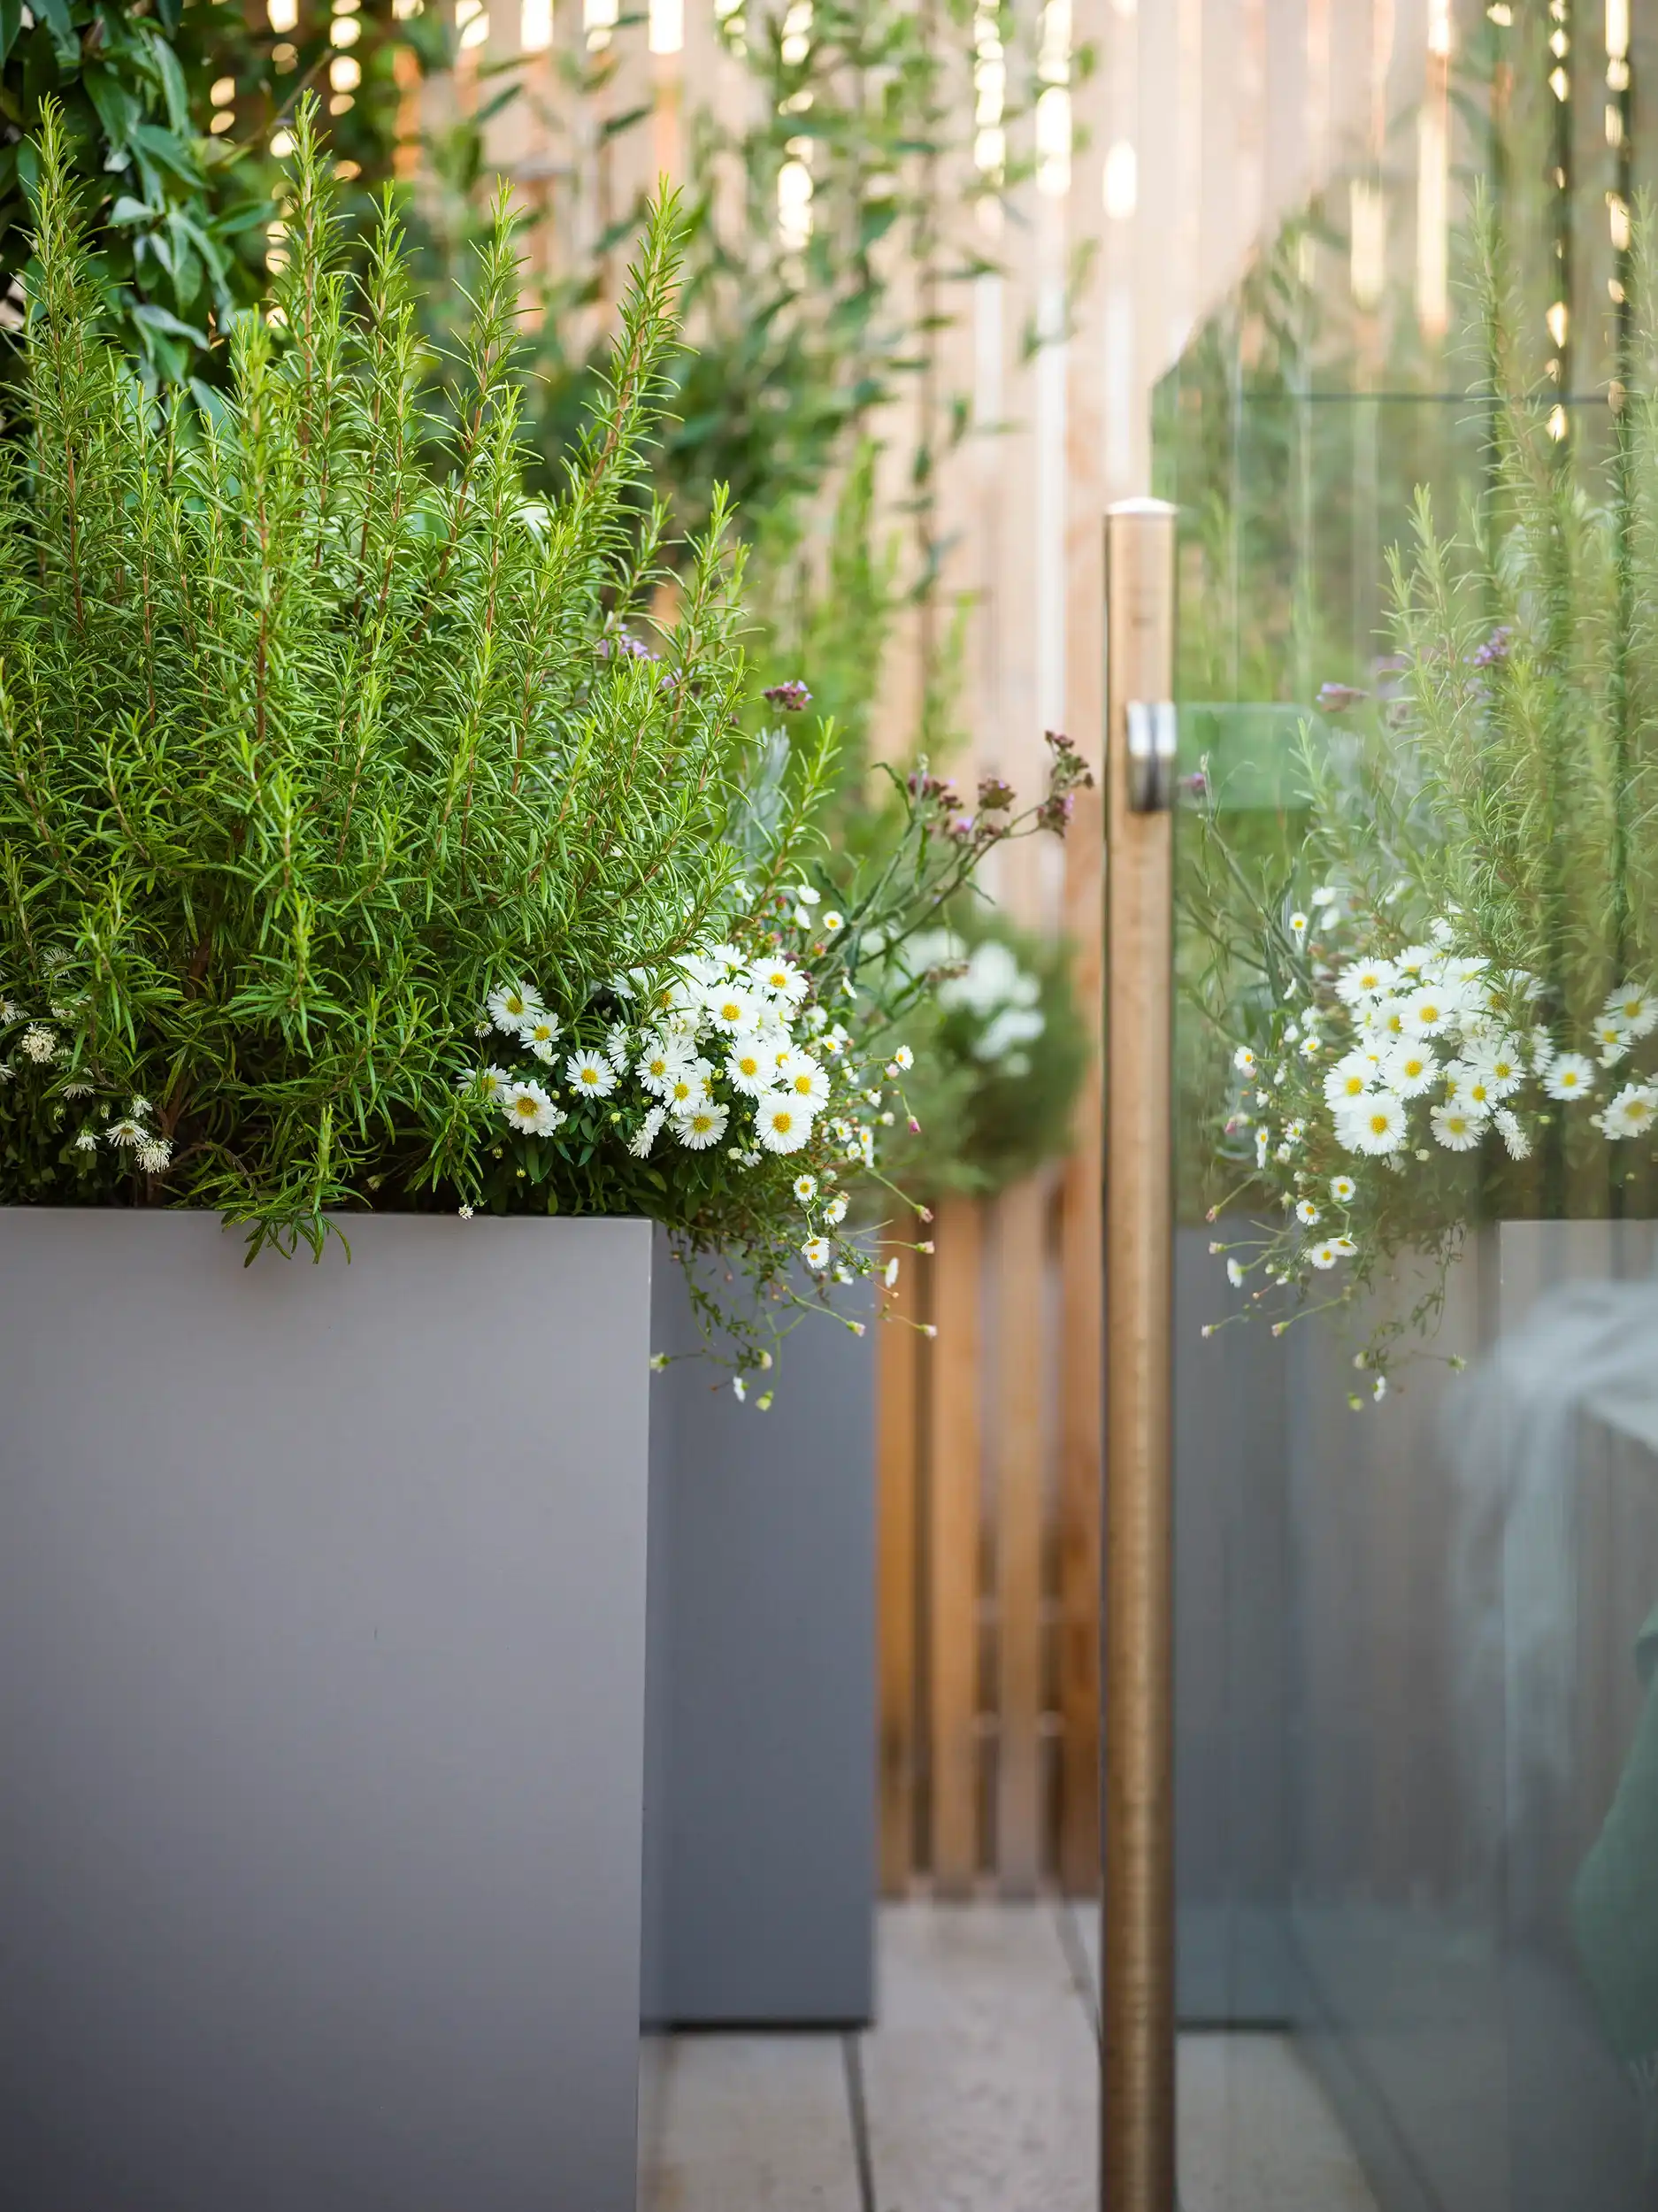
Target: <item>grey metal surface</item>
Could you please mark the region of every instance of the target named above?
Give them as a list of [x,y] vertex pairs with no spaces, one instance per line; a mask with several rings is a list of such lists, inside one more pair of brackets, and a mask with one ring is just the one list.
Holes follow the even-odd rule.
[[1293,2017],[1292,1981],[1286,1947],[1290,1865],[1289,1567],[1286,1347],[1260,1322],[1226,1327],[1206,1341],[1201,1327],[1236,1311],[1238,1301],[1204,1228],[1180,1228],[1175,1234],[1175,1405],[1177,1901],[1177,2006],[1184,2026],[1272,2024]]
[[[876,1827],[873,1342],[811,1315],[788,1337],[770,1412],[739,1403],[706,1363],[685,1359],[655,1378],[652,1389],[652,1801],[649,1808],[646,2016],[676,2023],[795,2025],[865,2022],[872,2014]],[[699,1340],[679,1267],[658,1251],[653,1341],[661,1351],[687,1351]],[[841,1294],[846,1311],[869,1314],[867,1294]]]
[[242,1240],[202,1215],[0,1211],[0,2200],[12,2212],[624,2212],[634,2206],[646,1534],[649,1231],[643,1223],[376,1217],[350,1224],[353,1259],[242,1262]]

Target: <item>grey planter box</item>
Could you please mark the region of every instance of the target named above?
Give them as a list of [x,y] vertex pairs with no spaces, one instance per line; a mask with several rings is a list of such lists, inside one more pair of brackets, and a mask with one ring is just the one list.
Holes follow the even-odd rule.
[[352,1255],[242,1264],[242,1239],[204,1215],[5,1210],[0,1224],[0,2199],[12,2212],[632,2212],[635,2200],[644,1690],[650,1231],[645,1223],[375,1217],[349,1224]]
[[[652,1381],[651,1737],[645,2017],[677,2024],[788,2026],[864,2024],[872,2015],[876,1844],[874,1326],[861,1340],[813,1315],[789,1336],[770,1412],[739,1404],[704,1361],[683,1360]],[[700,1343],[680,1269],[658,1248],[653,1338],[656,1348],[679,1353]],[[871,1318],[874,1302],[864,1285],[839,1294],[842,1310]]]

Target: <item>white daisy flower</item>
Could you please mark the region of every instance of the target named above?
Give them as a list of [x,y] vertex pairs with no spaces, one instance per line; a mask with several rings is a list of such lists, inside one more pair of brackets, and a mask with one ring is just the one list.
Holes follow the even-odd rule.
[[1462,1062],[1455,1064],[1456,1084],[1455,1097],[1456,1103],[1480,1118],[1489,1114],[1499,1102],[1486,1071],[1478,1063]]
[[1402,1042],[1410,1033],[1407,1025],[1407,1001],[1401,998],[1391,997],[1378,1002],[1365,1010],[1359,1025],[1362,1033],[1386,1043],[1389,1041]]
[[549,1064],[553,1059],[556,1042],[563,1027],[557,1017],[541,1009],[521,1025],[518,1033],[520,1041],[537,1057]]
[[1608,1015],[1618,1018],[1626,1035],[1632,1040],[1644,1039],[1658,1024],[1658,998],[1632,985],[1626,985],[1608,997],[1605,1010]]
[[733,1376],[731,1386],[733,1394],[740,1403],[746,1402],[747,1393],[747,1385],[745,1378],[740,1373]]
[[899,1070],[907,1071],[914,1066],[914,1056],[912,1050],[906,1045],[900,1045],[892,1052],[892,1061]]
[[1257,1064],[1255,1056],[1247,1046],[1240,1046],[1233,1054],[1233,1066],[1247,1078],[1252,1078],[1256,1074]]
[[1403,1002],[1403,1026],[1406,1034],[1416,1039],[1423,1039],[1439,1035],[1453,1025],[1459,1010],[1455,995],[1432,985],[1425,985]]
[[1521,1086],[1524,1072],[1518,1047],[1511,1038],[1500,1035],[1481,1044],[1473,1062],[1483,1074],[1493,1100],[1506,1098]]
[[707,1060],[698,1057],[683,1062],[669,1078],[665,1090],[661,1094],[676,1115],[711,1101],[714,1069]]
[[508,1071],[497,1065],[490,1064],[481,1069],[464,1073],[457,1080],[457,1087],[464,1091],[477,1091],[491,1104],[503,1102],[515,1079]]
[[1458,1102],[1434,1107],[1430,1117],[1433,1134],[1439,1145],[1447,1149],[1461,1152],[1475,1149],[1481,1141],[1485,1116]]
[[1347,1054],[1324,1076],[1323,1089],[1327,1104],[1338,1111],[1357,1105],[1368,1091],[1378,1085],[1381,1077],[1378,1055],[1356,1051]]
[[844,926],[844,917],[836,910],[830,909],[825,910],[820,918],[819,926],[825,933],[832,933],[838,932]]
[[149,1141],[149,1133],[141,1124],[130,1118],[124,1118],[111,1124],[105,1133],[110,1144],[124,1147],[135,1147]]
[[1337,1135],[1348,1149],[1379,1157],[1397,1151],[1406,1140],[1407,1118],[1404,1102],[1389,1092],[1376,1092],[1367,1096],[1356,1109],[1343,1113],[1338,1119]]
[[831,1226],[837,1226],[844,1218],[848,1210],[849,1201],[844,1194],[838,1194],[828,1202],[824,1210],[824,1218]]
[[497,1029],[508,1033],[520,1033],[524,1025],[544,1011],[539,994],[534,988],[517,981],[510,981],[488,993],[486,1003],[489,1017]]
[[1323,1043],[1316,1034],[1309,1031],[1301,1041],[1299,1048],[1301,1056],[1309,1062],[1317,1059],[1323,1051]]
[[1225,1263],[1226,1271],[1229,1282],[1235,1288],[1242,1287],[1246,1279],[1245,1271],[1240,1263],[1233,1257],[1228,1257]]
[[1594,1039],[1600,1048],[1600,1065],[1609,1068],[1617,1064],[1628,1053],[1630,1041],[1620,1019],[1615,1016],[1602,1016],[1594,1025]]
[[1264,1168],[1270,1143],[1270,1133],[1265,1126],[1256,1128],[1255,1136],[1256,1169]]
[[725,1071],[733,1088],[748,1095],[757,1097],[771,1087],[776,1055],[756,1038],[750,1036],[734,1041],[725,1062]]
[[649,1110],[637,1131],[629,1141],[627,1148],[631,1156],[641,1160],[648,1157],[666,1118],[666,1109],[659,1104]]
[[1551,1098],[1566,1101],[1591,1094],[1593,1084],[1593,1069],[1590,1062],[1581,1054],[1565,1052],[1554,1058],[1545,1081],[1545,1088]]
[[676,1077],[687,1066],[692,1056],[682,1040],[664,1038],[659,1035],[648,1040],[635,1064],[635,1072],[643,1088],[658,1097],[666,1097]]
[[889,1289],[895,1287],[900,1276],[900,1257],[894,1254],[888,1261],[884,1271],[884,1279],[885,1286]]
[[1334,1240],[1319,1242],[1308,1248],[1308,1256],[1316,1269],[1325,1271],[1333,1268],[1342,1256]]
[[617,1072],[603,1052],[595,1049],[586,1049],[572,1054],[566,1059],[564,1071],[566,1081],[578,1094],[587,1097],[598,1098],[609,1095],[616,1088]]
[[757,1141],[766,1150],[779,1154],[788,1154],[802,1148],[810,1135],[813,1116],[810,1102],[787,1094],[770,1093],[761,1098],[756,1105],[755,1132]]
[[795,896],[800,904],[810,907],[817,905],[821,901],[822,895],[820,891],[808,884],[802,883],[796,887]]
[[711,1102],[695,1102],[682,1111],[676,1111],[672,1118],[673,1132],[679,1143],[687,1148],[698,1150],[706,1149],[717,1143],[725,1133],[729,1118],[726,1108]]
[[165,1171],[170,1163],[172,1153],[172,1143],[165,1139],[151,1136],[137,1147],[136,1156],[141,1171],[150,1174],[157,1174]]
[[67,1100],[77,1101],[91,1095],[93,1086],[79,1079],[63,1084],[62,1095]]
[[507,1122],[520,1133],[540,1136],[551,1134],[564,1123],[565,1116],[539,1083],[533,1080],[510,1083],[499,1102]]
[[58,1049],[57,1039],[51,1030],[38,1024],[33,1024],[26,1031],[21,1040],[21,1048],[25,1056],[37,1064],[49,1064],[56,1056]]
[[1493,1125],[1501,1135],[1510,1157],[1517,1161],[1523,1160],[1529,1156],[1531,1148],[1531,1141],[1516,1114],[1510,1109],[1500,1107],[1493,1117]]
[[1658,1117],[1658,1091],[1650,1086],[1631,1083],[1625,1086],[1595,1120],[1610,1140],[1644,1136],[1650,1131]]
[[1309,1226],[1316,1225],[1322,1217],[1320,1209],[1311,1199],[1303,1198],[1296,1204],[1295,1210],[1297,1217],[1303,1225]]
[[97,1133],[90,1127],[83,1127],[77,1134],[73,1141],[74,1148],[85,1152],[95,1152],[97,1145]]
[[1339,1174],[1331,1179],[1329,1187],[1332,1199],[1338,1203],[1344,1206],[1349,1204],[1356,1194],[1356,1185],[1350,1177]]
[[831,1256],[831,1248],[827,1240],[820,1237],[815,1237],[807,1240],[801,1248],[802,1259],[810,1270],[820,1272],[828,1267]]
[[1305,912],[1297,911],[1291,914],[1288,918],[1288,927],[1290,932],[1298,941],[1304,937],[1309,927],[1309,918]]
[[817,1062],[803,1052],[791,1051],[779,1067],[775,1087],[817,1108],[827,1102],[829,1090],[828,1075]]
[[1342,1234],[1329,1240],[1331,1248],[1340,1257],[1349,1257],[1356,1256],[1358,1248],[1355,1240],[1347,1235]]
[[1386,1087],[1406,1097],[1417,1096],[1431,1087],[1439,1078],[1439,1064],[1426,1045],[1420,1042],[1407,1042],[1387,1056],[1384,1064],[1383,1078]]
[[758,1010],[752,995],[740,985],[728,981],[710,986],[703,994],[702,1007],[707,1020],[724,1034],[734,1035],[752,1030]]
[[816,1177],[810,1173],[803,1173],[795,1179],[792,1187],[796,1199],[803,1205],[810,1204],[817,1195],[818,1187]]
[[1420,984],[1437,964],[1435,948],[1432,945],[1416,944],[1407,948],[1393,963],[1397,977],[1401,979]]
[[628,1031],[626,1025],[619,1023],[612,1025],[607,1033],[604,1048],[606,1055],[618,1076],[627,1073],[631,1048]]
[[773,1002],[791,1007],[797,1006],[803,999],[809,987],[809,979],[804,971],[785,955],[779,955],[751,964],[748,972],[754,987]]
[[1392,964],[1381,959],[1354,962],[1339,974],[1335,984],[1336,995],[1351,1008],[1371,1004],[1391,995],[1398,975]]

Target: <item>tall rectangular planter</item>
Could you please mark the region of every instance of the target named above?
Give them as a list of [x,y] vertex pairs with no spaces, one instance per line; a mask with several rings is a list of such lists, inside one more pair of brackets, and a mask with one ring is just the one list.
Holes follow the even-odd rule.
[[[739,1403],[708,1362],[685,1356],[701,1343],[683,1273],[658,1244],[653,1343],[679,1359],[652,1382],[651,1699],[655,1746],[648,1798],[647,2019],[674,2024],[781,2027],[863,2024],[873,2012],[876,1789],[873,1328],[860,1340],[824,1316],[810,1316],[788,1336],[770,1411]],[[874,1300],[863,1284],[841,1296],[842,1310],[872,1322]]]
[[0,2204],[30,2212],[633,2212],[635,2191],[645,1634],[650,1230],[643,1222],[371,1217],[347,1224],[352,1254],[242,1263],[242,1238],[203,1214],[0,1210]]

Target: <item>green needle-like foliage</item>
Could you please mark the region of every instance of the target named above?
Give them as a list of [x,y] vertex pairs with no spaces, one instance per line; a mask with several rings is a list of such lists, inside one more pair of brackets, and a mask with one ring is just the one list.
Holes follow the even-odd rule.
[[[0,1200],[184,1203],[220,1209],[265,1240],[321,1242],[327,1209],[487,1201],[500,1125],[464,1087],[486,993],[509,978],[532,978],[574,1037],[592,992],[632,969],[656,974],[718,918],[734,862],[724,834],[743,767],[738,618],[722,503],[687,561],[659,660],[625,648],[624,620],[643,620],[657,588],[660,517],[641,495],[674,330],[674,205],[655,209],[634,265],[609,380],[556,503],[525,497],[514,233],[502,203],[481,254],[434,472],[419,396],[426,374],[397,222],[387,205],[363,280],[348,280],[311,112],[298,118],[288,252],[272,311],[235,322],[229,401],[205,426],[183,401],[156,403],[96,329],[98,304],[55,116],[42,130],[36,250],[13,461],[0,493],[0,1035],[12,1063],[0,1088]],[[150,1172],[127,1147],[88,1141],[144,1099]],[[562,1202],[626,1205],[587,1184]]]

